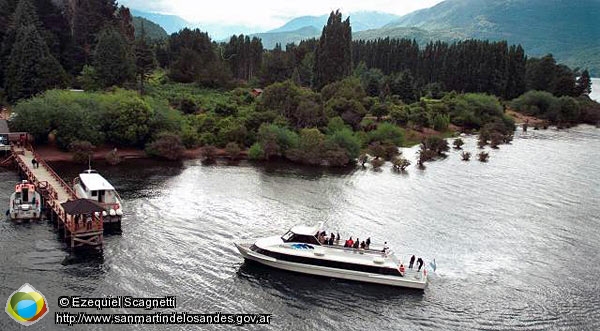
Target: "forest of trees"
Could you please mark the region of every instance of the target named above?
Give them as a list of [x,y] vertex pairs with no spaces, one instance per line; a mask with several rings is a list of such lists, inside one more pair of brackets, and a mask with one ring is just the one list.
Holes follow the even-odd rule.
[[[136,33],[130,11],[113,0],[64,1],[38,0],[0,0],[0,102],[15,105],[16,119],[12,125],[33,132],[39,141],[45,141],[44,134],[58,130],[62,147],[66,149],[73,140],[93,140],[94,144],[110,144],[142,147],[155,143],[151,149],[179,142],[187,147],[206,146],[249,148],[250,157],[268,159],[275,155],[303,163],[343,165],[357,158],[362,150],[391,159],[393,148],[409,140],[410,130],[429,128],[442,132],[452,124],[467,130],[490,130],[509,136],[514,124],[503,112],[502,102],[512,100],[531,90],[539,93],[512,101],[513,108],[558,122],[572,123],[600,121],[597,104],[589,99],[591,81],[587,71],[573,70],[556,62],[551,55],[540,58],[528,58],[521,46],[498,42],[471,40],[452,43],[434,42],[420,47],[414,40],[382,39],[371,41],[352,41],[351,22],[338,11],[332,12],[320,38],[264,50],[260,39],[239,35],[220,43],[213,41],[206,31],[184,29],[163,40],[150,40],[142,29]],[[103,123],[98,116],[103,114],[130,119],[140,118],[143,134],[129,137],[112,123]],[[83,122],[102,129],[103,134],[89,138],[69,131],[57,119],[73,116]],[[41,94],[49,89],[80,88],[87,91],[79,97],[71,97],[58,91]],[[263,87],[265,92],[255,99],[244,87]],[[549,100],[550,94],[552,107],[540,106],[540,100]],[[214,89],[209,100],[203,97],[207,88]],[[168,139],[169,144],[156,144],[157,139]],[[138,90],[140,96],[134,97],[127,90]],[[56,104],[65,102],[62,112]],[[118,102],[119,97],[128,98],[127,102]],[[113,114],[118,108],[123,114]]]

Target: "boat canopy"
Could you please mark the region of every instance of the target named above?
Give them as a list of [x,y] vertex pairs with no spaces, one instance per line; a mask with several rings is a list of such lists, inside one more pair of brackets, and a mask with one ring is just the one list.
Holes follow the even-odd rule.
[[81,173],[79,176],[81,181],[85,186],[89,190],[93,191],[102,190],[114,190],[114,187],[104,178],[100,174],[96,173]]
[[318,223],[320,224],[312,226],[300,225],[294,226],[290,231],[294,233],[294,234],[315,236],[317,232],[321,229],[322,225],[322,223]]

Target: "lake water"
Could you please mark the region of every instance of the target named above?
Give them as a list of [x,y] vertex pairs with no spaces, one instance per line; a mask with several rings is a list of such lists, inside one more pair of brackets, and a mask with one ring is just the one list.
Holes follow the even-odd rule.
[[[50,303],[50,314],[38,323],[35,329],[58,329],[53,320],[59,295],[103,296],[108,295],[156,296],[177,295],[177,312],[273,313],[272,326],[245,326],[238,329],[303,330],[451,330],[474,329],[499,330],[600,330],[600,150],[600,130],[588,125],[569,129],[517,132],[513,143],[492,151],[489,163],[461,161],[458,151],[451,151],[446,159],[428,163],[424,172],[411,165],[405,175],[392,172],[388,163],[379,171],[367,170],[329,171],[283,165],[253,166],[249,164],[204,166],[193,160],[180,164],[131,161],[117,167],[96,166],[120,190],[126,214],[122,234],[105,238],[104,261],[92,260],[70,265],[60,264],[67,254],[52,227],[46,223],[21,225],[0,221],[0,300],[4,300],[26,281],[44,294]],[[243,262],[232,244],[235,240],[281,234],[297,223],[313,223],[324,220],[329,228],[345,236],[371,237],[376,243],[387,239],[400,257],[407,258],[412,254],[437,261],[438,268],[424,292],[294,274]],[[0,200],[5,204],[18,177],[12,172],[0,169]],[[80,168],[58,163],[55,167],[62,176],[72,178]],[[0,319],[0,330],[13,330],[17,325],[2,313]],[[118,329],[163,330],[168,327],[137,325]],[[466,150],[477,152],[474,138],[466,138]],[[201,329],[182,325],[171,325],[168,330]],[[102,326],[86,325],[74,329],[101,330]],[[416,147],[403,152],[414,161]],[[208,326],[202,329],[230,329],[226,326]],[[108,310],[102,312],[141,312],[137,310]]]
[[600,102],[600,78],[592,78],[592,91],[590,95],[591,98],[599,102]]

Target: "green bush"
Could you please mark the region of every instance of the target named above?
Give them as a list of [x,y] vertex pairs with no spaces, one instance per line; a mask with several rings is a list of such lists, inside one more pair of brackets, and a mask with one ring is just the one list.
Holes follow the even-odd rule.
[[104,136],[101,127],[103,117],[101,104],[97,94],[89,93],[83,93],[55,90],[50,90],[39,96],[19,102],[14,109],[15,118],[10,122],[15,131],[26,131],[33,135],[37,143],[45,143],[50,132],[55,131],[58,146],[67,150],[71,142],[78,140],[85,140],[95,145],[103,144]]
[[148,139],[150,135],[150,126],[153,112],[149,105],[133,91],[124,91],[120,93],[114,93],[102,95],[103,123],[102,129],[106,134],[107,141],[116,145],[142,147]]
[[511,101],[511,107],[514,109],[527,115],[549,119],[557,117],[560,110],[560,105],[557,98],[549,92],[543,91],[529,91]]
[[469,129],[478,129],[487,123],[499,118],[504,118],[503,108],[497,97],[479,93],[468,93],[466,94],[449,94],[442,100],[449,105],[450,111],[450,119],[453,124]]
[[263,148],[265,157],[267,159],[274,155],[283,155],[288,149],[298,147],[298,134],[284,127],[279,126],[275,124],[262,124],[258,131],[257,138]]
[[331,117],[340,116],[344,121],[346,123],[356,130],[360,127],[360,124],[363,118],[366,114],[366,111],[364,107],[359,101],[355,99],[338,98],[334,98],[325,103],[325,113],[327,117]]
[[261,144],[257,142],[252,145],[248,151],[248,158],[251,160],[260,160],[264,159],[264,150],[261,145]]
[[438,114],[434,116],[433,123],[433,129],[437,131],[445,131],[448,127],[450,120],[448,115]]
[[159,134],[155,140],[146,146],[146,151],[148,155],[163,158],[170,160],[179,160],[183,155],[184,150],[184,146],[182,142],[180,137],[175,133],[168,132],[164,132]]
[[246,128],[243,123],[239,120],[232,117],[228,117],[218,122],[219,133],[218,134],[217,144],[220,146],[225,146],[226,143],[231,142],[237,142],[240,146],[244,144],[248,132]]
[[397,146],[401,146],[404,140],[404,135],[403,130],[395,125],[390,123],[385,122],[378,125],[377,129],[368,133],[368,142],[380,141],[379,142],[389,141],[393,142]]
[[214,113],[220,116],[228,117],[231,116],[235,116],[238,112],[238,110],[236,106],[230,103],[220,102],[218,102],[215,106],[213,112],[214,110]]
[[329,135],[335,132],[346,128],[350,130],[350,127],[346,125],[341,117],[337,116],[329,119],[329,120],[326,131]]
[[398,125],[405,125],[408,123],[409,119],[409,110],[408,112],[409,107],[407,106],[402,106],[394,105],[391,109],[389,115],[392,122]]
[[226,145],[225,150],[227,154],[231,160],[235,160],[239,155],[241,151],[241,150],[237,143],[233,142],[231,142]]
[[207,132],[205,132],[200,135],[199,142],[200,146],[214,145],[216,142],[216,137],[213,133]]
[[84,164],[88,163],[90,159],[93,155],[93,150],[95,147],[90,142],[86,141],[81,141],[77,140],[70,143],[69,147],[69,151],[73,153],[72,160],[77,163]]
[[345,150],[347,154],[350,159],[355,159],[359,156],[362,143],[361,139],[356,135],[348,128],[342,128],[329,135],[326,140],[337,145]]

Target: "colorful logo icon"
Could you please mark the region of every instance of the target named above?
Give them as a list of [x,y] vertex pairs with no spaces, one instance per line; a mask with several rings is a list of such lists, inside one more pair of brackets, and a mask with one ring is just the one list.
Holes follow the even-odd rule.
[[33,324],[47,314],[48,310],[45,298],[42,293],[38,291],[29,284],[26,283],[8,298],[5,311],[10,316],[19,323],[26,326]]

